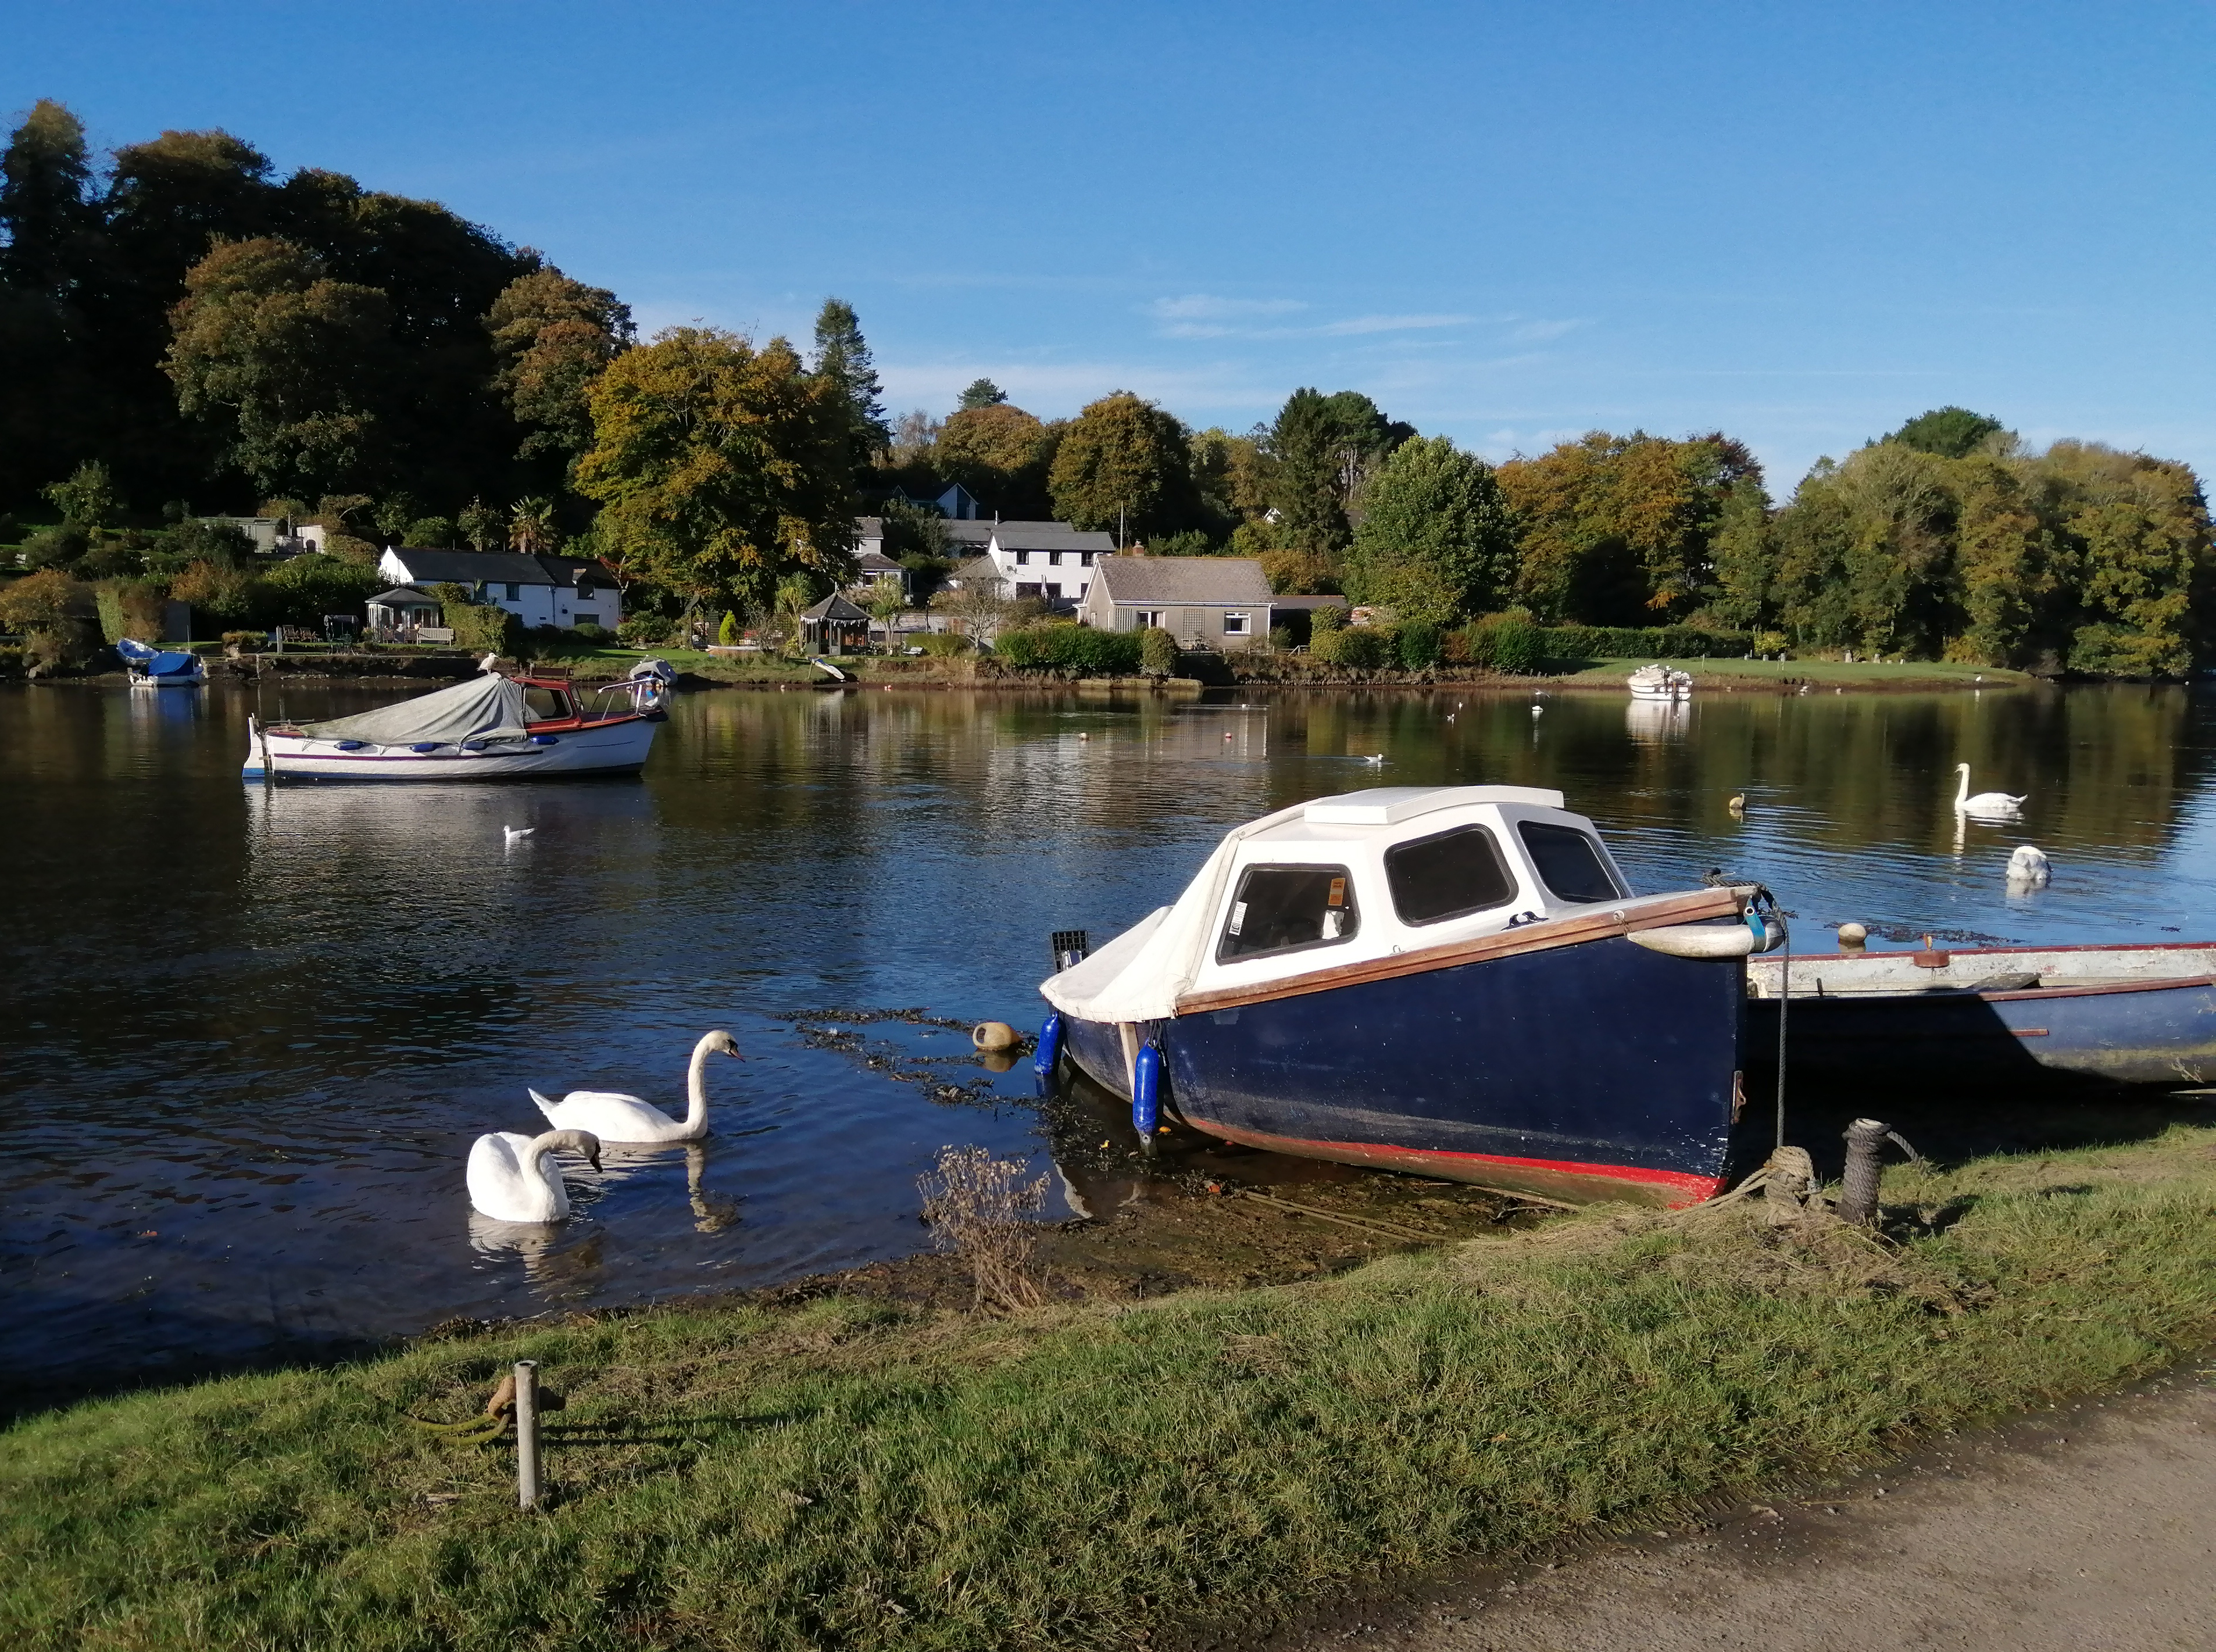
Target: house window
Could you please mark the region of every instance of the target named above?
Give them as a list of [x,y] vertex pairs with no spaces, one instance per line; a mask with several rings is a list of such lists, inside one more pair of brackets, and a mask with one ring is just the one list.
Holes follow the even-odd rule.
[[1058,550],[1048,553],[1048,561],[1050,566],[1061,566],[1063,559],[1063,553]]
[[506,593],[506,600],[513,602],[520,600],[520,585],[517,582],[509,582],[505,585]]
[[1086,551],[1079,553],[1080,566],[1090,568],[1093,565],[1095,553]]
[[1060,599],[1063,593],[1063,586],[1059,582],[1047,582],[1044,586],[1044,594],[1048,599]]
[[1141,628],[1164,628],[1166,623],[1166,611],[1138,611],[1136,614],[1136,624]]
[[1223,634],[1228,636],[1249,635],[1249,616],[1245,613],[1227,613],[1223,619]]
[[595,610],[581,608],[575,611],[573,618],[576,624],[598,623],[599,617]]
[[1339,943],[1352,938],[1359,927],[1347,868],[1339,865],[1277,865],[1250,867],[1243,876],[1227,918],[1216,954],[1218,962],[1227,963]]
[[1030,560],[1031,553],[1027,550],[1018,550],[1014,554],[1015,562],[1018,566],[1028,565]]

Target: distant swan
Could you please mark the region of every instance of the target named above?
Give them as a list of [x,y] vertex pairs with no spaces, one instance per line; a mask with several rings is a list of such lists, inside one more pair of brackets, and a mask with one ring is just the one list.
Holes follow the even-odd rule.
[[560,1170],[549,1157],[553,1151],[563,1149],[582,1151],[596,1170],[600,1168],[600,1142],[592,1133],[575,1129],[557,1129],[532,1138],[513,1133],[494,1133],[477,1139],[468,1161],[466,1181],[472,1207],[483,1215],[499,1221],[529,1224],[557,1221],[569,1215],[570,1205]]
[[2006,867],[2005,878],[2008,884],[2035,887],[2047,884],[2051,878],[2050,859],[2035,845],[2019,845],[2013,852]]
[[535,831],[535,827],[527,826],[520,828],[510,826],[503,826],[504,841],[510,844],[530,835]]
[[1954,805],[1958,812],[1976,815],[2007,815],[2017,813],[2028,794],[2016,796],[1995,791],[1969,795],[1970,766],[1967,762],[1957,765],[1960,781]]
[[1361,758],[1361,761],[1370,766],[1382,766],[1386,759],[1383,753],[1379,753]]
[[559,1128],[590,1131],[605,1141],[619,1144],[653,1144],[698,1140],[708,1135],[705,1069],[709,1054],[719,1053],[736,1058],[741,1054],[730,1033],[718,1029],[705,1035],[694,1047],[688,1070],[688,1111],[681,1122],[637,1096],[623,1093],[572,1091],[557,1102],[532,1089],[528,1094],[551,1123]]

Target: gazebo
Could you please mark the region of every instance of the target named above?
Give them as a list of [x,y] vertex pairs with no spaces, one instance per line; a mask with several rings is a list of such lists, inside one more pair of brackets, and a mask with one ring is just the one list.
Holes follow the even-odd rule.
[[870,615],[845,597],[834,593],[799,614],[803,648],[808,651],[836,654],[845,652],[849,645],[866,647],[870,622]]
[[416,587],[403,585],[368,599],[366,607],[368,623],[373,631],[403,633],[426,625],[438,625],[443,617],[443,605],[440,599]]

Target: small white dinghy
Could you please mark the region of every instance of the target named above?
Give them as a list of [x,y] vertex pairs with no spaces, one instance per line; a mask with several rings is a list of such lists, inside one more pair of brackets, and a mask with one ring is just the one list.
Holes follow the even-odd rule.
[[1671,668],[1658,662],[1637,668],[1627,679],[1629,691],[1634,699],[1656,701],[1682,701],[1690,699],[1692,690],[1692,679],[1690,673]]
[[510,678],[489,667],[483,675],[377,710],[315,723],[259,726],[250,718],[243,779],[285,778],[418,782],[561,777],[634,771],[642,767],[667,713],[663,709],[673,673],[663,661],[642,661],[627,680],[597,686],[601,703],[588,710],[565,669],[535,668]]
[[205,666],[197,655],[188,651],[162,651],[127,637],[114,644],[125,664],[131,687],[149,689],[189,688],[201,685],[206,681]]

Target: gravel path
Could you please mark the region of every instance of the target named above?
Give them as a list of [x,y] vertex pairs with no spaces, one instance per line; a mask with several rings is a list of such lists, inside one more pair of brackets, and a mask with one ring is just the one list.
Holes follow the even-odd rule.
[[1438,1652],[2150,1652],[2216,1648],[2216,1390],[2203,1385],[2190,1373],[2139,1393],[2065,1405],[1997,1430],[1947,1440],[1920,1457],[1781,1499],[1735,1505],[1693,1526],[1596,1549],[1554,1566],[1431,1576],[1398,1592],[1334,1607],[1270,1638],[1271,1652],[1357,1643]]

